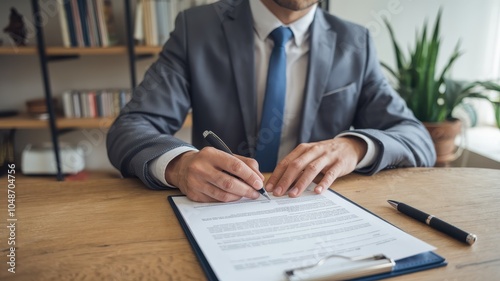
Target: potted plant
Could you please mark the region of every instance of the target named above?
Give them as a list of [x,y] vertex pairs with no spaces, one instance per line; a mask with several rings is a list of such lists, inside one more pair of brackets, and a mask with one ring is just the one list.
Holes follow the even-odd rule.
[[437,166],[445,166],[457,157],[455,139],[462,129],[461,121],[452,117],[452,110],[467,97],[478,97],[487,99],[493,102],[496,107],[498,120],[499,103],[492,100],[486,95],[485,90],[495,90],[500,92],[500,86],[492,82],[475,82],[467,84],[452,84],[457,87],[447,87],[447,79],[448,73],[456,61],[462,54],[460,50],[460,42],[458,42],[454,50],[441,71],[437,70],[437,63],[441,41],[439,33],[442,11],[439,10],[432,34],[428,37],[427,23],[424,23],[422,33],[417,35],[415,45],[409,50],[409,54],[405,55],[397,41],[392,27],[389,22],[384,20],[389,31],[395,53],[396,63],[396,69],[393,69],[386,64],[382,64],[396,80],[396,89],[406,102],[408,106],[414,113],[417,119],[423,122],[433,139],[437,155]]
[[[485,99],[490,102],[493,106],[497,128],[500,128],[500,84],[489,81],[480,81],[470,82],[447,79],[445,81],[446,85],[446,89],[445,93],[447,102],[448,111],[453,111],[457,106],[462,105],[465,98],[476,98]],[[468,106],[467,107],[468,114],[472,119],[475,124],[476,114],[474,109]],[[496,95],[492,94],[496,92]]]

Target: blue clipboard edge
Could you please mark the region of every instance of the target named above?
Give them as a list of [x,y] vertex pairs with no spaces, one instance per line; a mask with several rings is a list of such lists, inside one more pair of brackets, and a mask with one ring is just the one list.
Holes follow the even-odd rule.
[[[418,255],[395,261],[396,265],[392,272],[352,279],[351,281],[367,281],[378,280],[397,276],[416,272],[434,268],[445,266],[447,265],[446,259],[433,252],[427,252]],[[190,231],[184,219],[172,198],[175,197],[185,197],[185,195],[173,195],[168,196],[168,200],[191,246],[195,254],[199,261],[202,268],[205,273],[208,281],[217,281],[219,280],[215,274],[193,235]],[[390,224],[398,228],[400,228],[389,222],[370,211],[331,189],[327,189],[330,191],[365,211]]]
[[446,260],[442,257],[433,252],[426,252],[421,254],[413,256],[403,259],[395,261],[396,265],[393,270],[393,271],[385,273],[352,279],[349,281],[370,281],[384,279],[417,272],[439,267],[446,266],[447,264]]
[[198,244],[191,232],[175,203],[171,197],[185,197],[185,195],[171,195],[173,196],[168,196],[168,200],[187,238],[195,254],[199,261],[202,268],[205,273],[208,280],[213,281],[217,281],[219,280],[212,269],[209,263]]

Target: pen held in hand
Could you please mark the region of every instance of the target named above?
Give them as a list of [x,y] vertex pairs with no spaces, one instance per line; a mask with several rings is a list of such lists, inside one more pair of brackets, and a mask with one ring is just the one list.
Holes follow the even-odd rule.
[[[204,137],[211,146],[227,153],[233,155],[233,154],[229,148],[216,134],[211,131],[206,130],[203,134]],[[261,189],[257,190],[258,192],[269,200],[271,200],[267,192],[263,186]]]
[[392,200],[387,200],[389,204],[400,212],[414,219],[424,223],[439,231],[440,231],[462,242],[466,243],[470,245],[474,244],[478,237],[474,234],[466,232],[432,215],[431,215],[400,202]]

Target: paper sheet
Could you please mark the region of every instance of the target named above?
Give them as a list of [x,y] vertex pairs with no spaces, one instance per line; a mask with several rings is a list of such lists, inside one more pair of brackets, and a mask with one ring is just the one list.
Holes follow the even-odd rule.
[[327,255],[336,254],[351,256],[383,254],[395,260],[433,250],[432,246],[404,232],[330,191],[317,195],[311,191],[312,185],[300,198],[272,197],[271,202],[266,199],[252,200],[245,199],[230,203],[195,203],[184,197],[174,197],[173,199],[198,244],[219,280],[286,280],[284,270],[313,264]]

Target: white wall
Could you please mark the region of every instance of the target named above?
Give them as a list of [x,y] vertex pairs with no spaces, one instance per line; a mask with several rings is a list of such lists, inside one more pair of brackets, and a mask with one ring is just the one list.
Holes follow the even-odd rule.
[[389,35],[382,20],[382,16],[387,17],[391,22],[401,46],[406,50],[408,45],[413,45],[416,29],[421,30],[425,19],[429,19],[429,25],[433,28],[434,20],[440,7],[443,9],[442,24],[441,23],[442,47],[440,65],[444,64],[451,54],[458,40],[462,41],[462,49],[465,53],[457,62],[452,71],[452,77],[456,79],[472,80],[477,79],[498,79],[500,75],[500,1],[496,0],[377,0],[330,0],[330,12],[340,17],[356,22],[369,28],[372,33],[381,61],[394,65],[394,55]]
[[[382,16],[388,18],[394,29],[397,38],[406,53],[409,45],[413,47],[416,29],[421,30],[425,20],[429,19],[429,27],[432,28],[439,8],[443,9],[441,28],[442,47],[440,55],[439,71],[448,59],[456,45],[457,41],[461,39],[461,49],[464,53],[458,60],[451,72],[452,78],[467,80],[487,80],[500,78],[500,1],[496,0],[386,0],[330,0],[330,12],[340,17],[360,24],[370,29],[377,48],[380,60],[392,66],[395,66],[394,52],[388,32],[382,20]],[[499,163],[480,154],[466,151],[462,157],[453,163],[454,166],[468,166],[477,167],[498,168]],[[494,124],[494,117],[491,105],[486,102],[478,102],[483,106],[479,116],[480,122]]]

